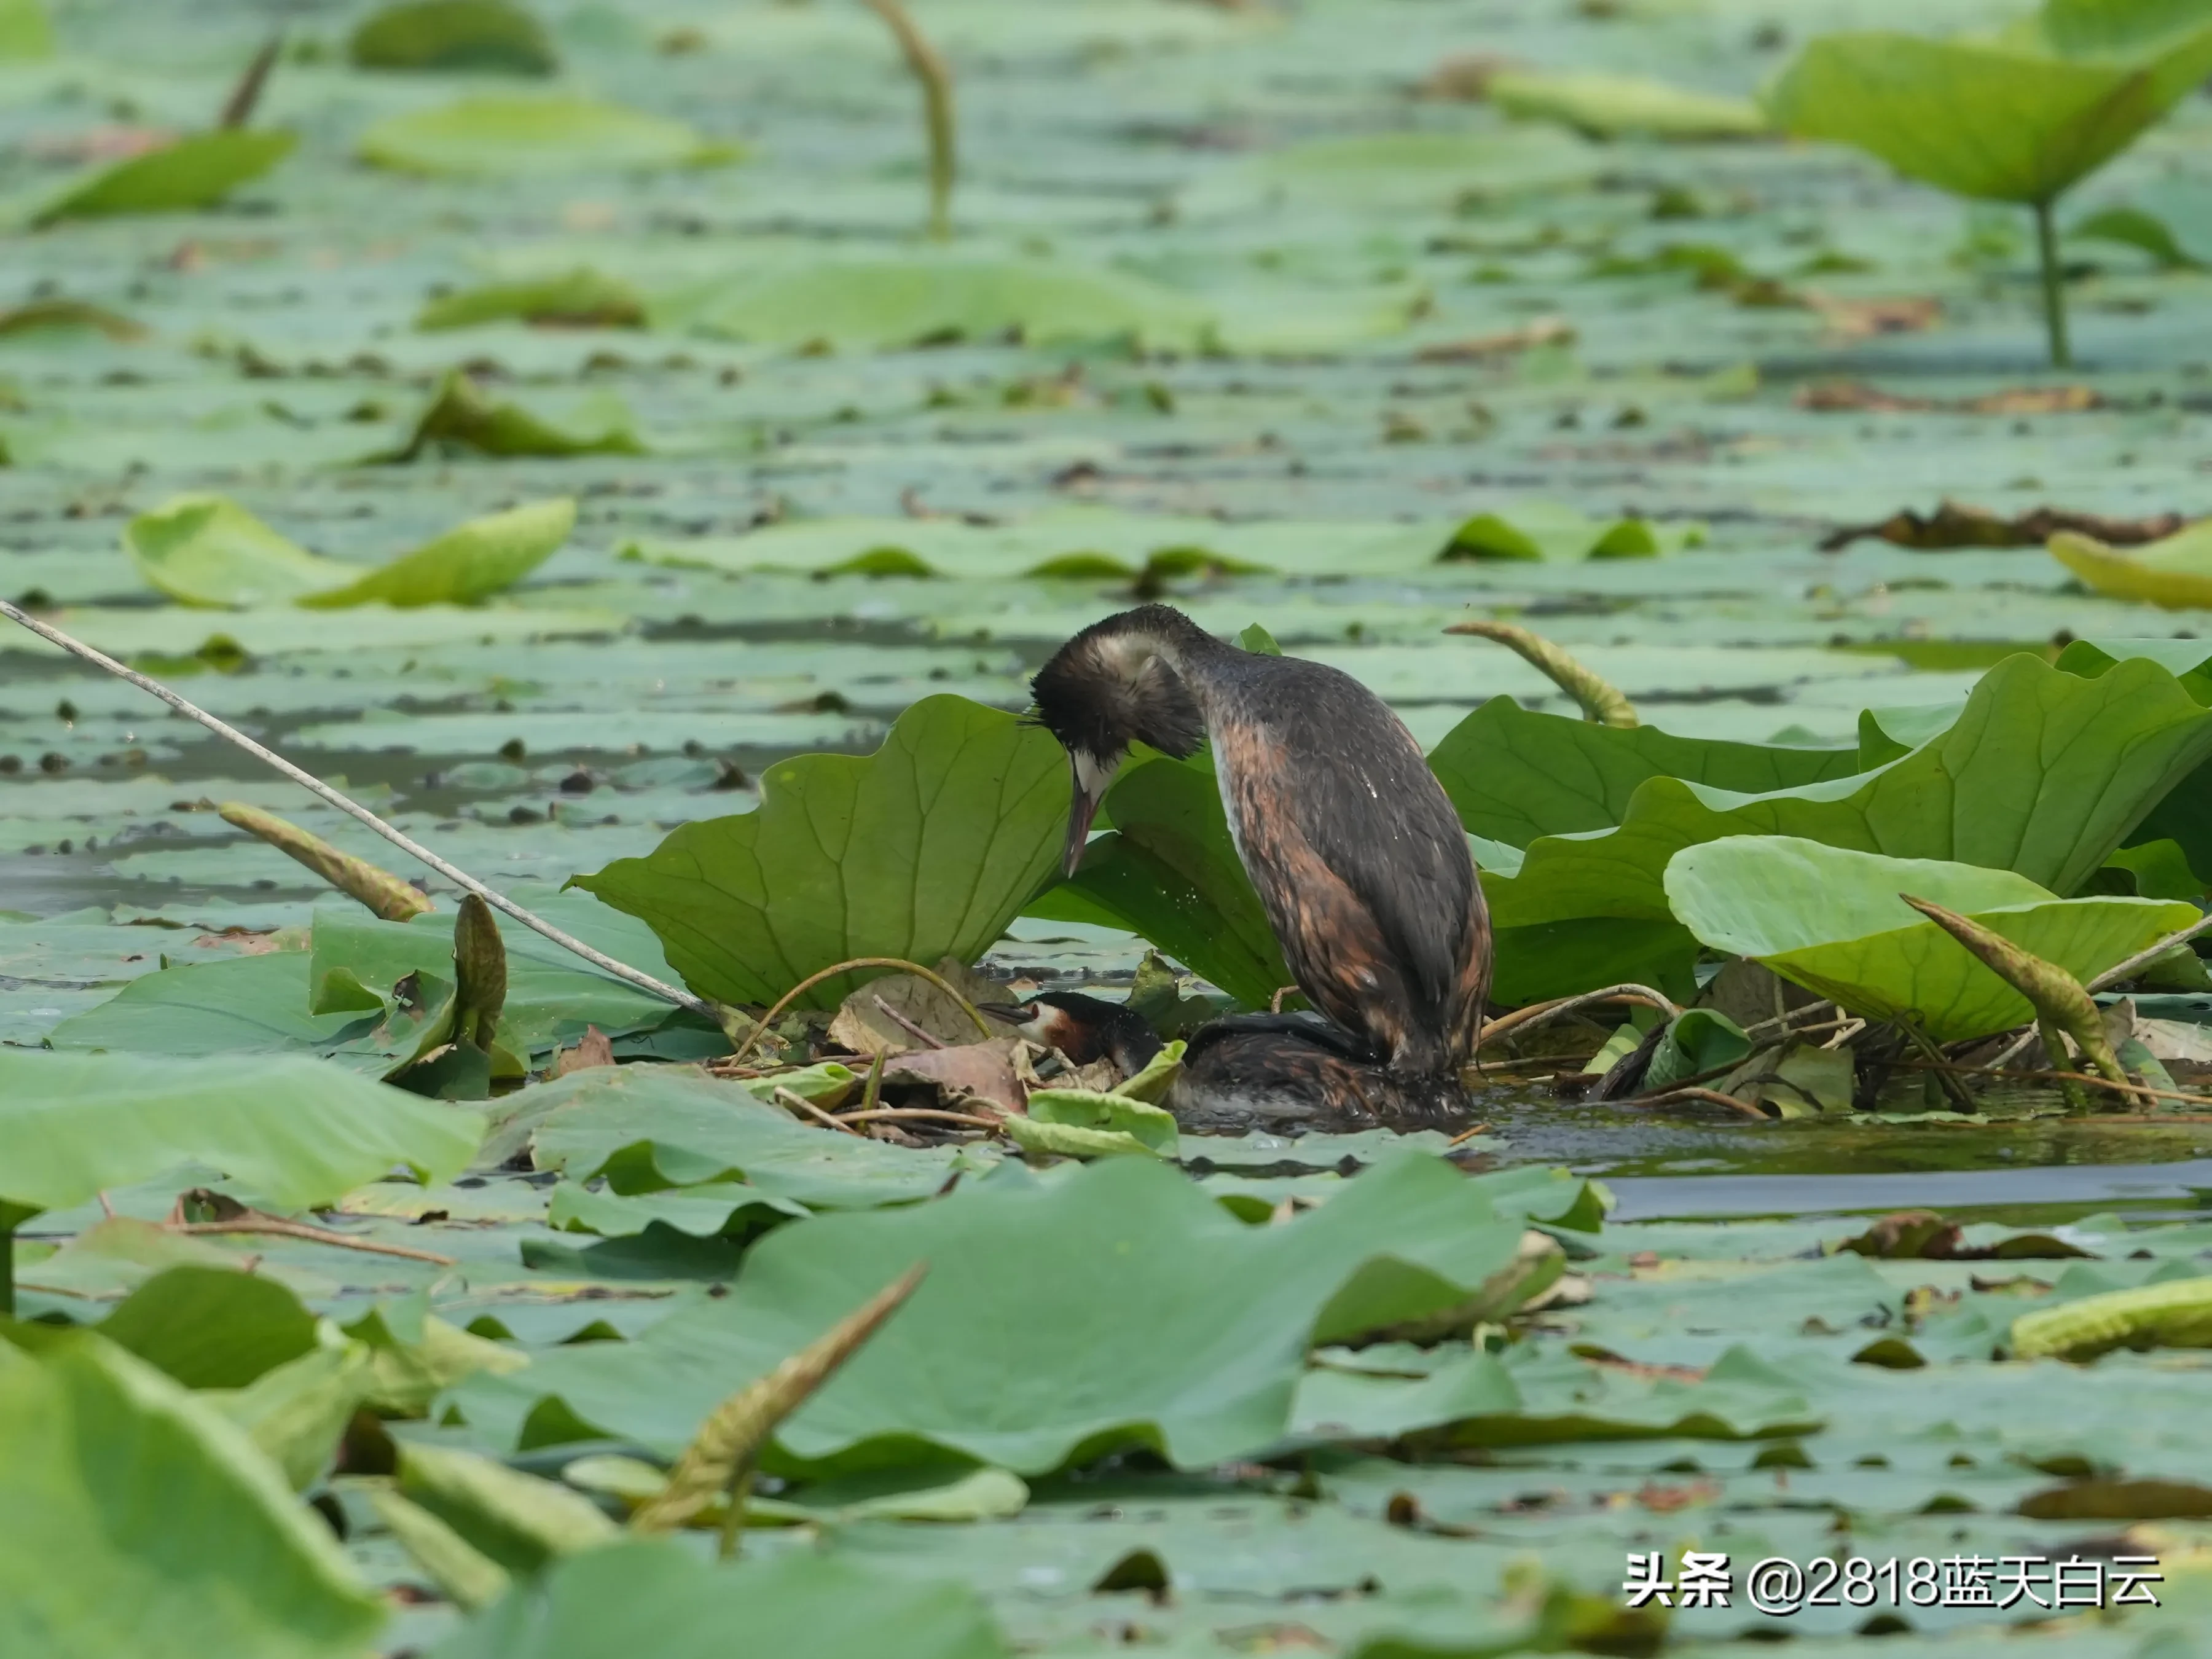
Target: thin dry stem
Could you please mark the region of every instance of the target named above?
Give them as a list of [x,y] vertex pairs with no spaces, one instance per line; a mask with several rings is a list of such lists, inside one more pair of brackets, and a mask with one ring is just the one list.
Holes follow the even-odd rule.
[[1478,1048],[1522,1027],[1546,1024],[1589,1006],[1604,1002],[1626,1001],[1650,1006],[1673,1018],[1682,1011],[1662,993],[1643,985],[1626,982],[1592,992],[1540,1003],[1502,1015],[1486,1024],[1479,1038]]
[[276,62],[283,43],[283,33],[281,28],[256,52],[228,97],[216,121],[217,129],[230,130],[243,129],[249,124],[265,88],[267,80]]
[[1613,1101],[1613,1105],[1645,1109],[1691,1101],[1722,1105],[1762,1121],[1769,1121],[1767,1114],[1756,1106],[1724,1093],[1705,1087],[1681,1086],[1656,1095]]
[[956,123],[951,74],[944,58],[917,27],[900,0],[862,0],[891,30],[910,72],[921,88],[929,161],[929,234],[940,241],[951,236],[951,202],[957,179]]
[[912,1108],[872,1108],[836,1115],[831,1121],[842,1125],[869,1121],[897,1120],[921,1120],[942,1121],[981,1128],[996,1133],[1003,1130],[1001,1120],[938,1109]]
[[880,1012],[895,1024],[932,1049],[943,1049],[949,1045],[891,1006],[878,994],[872,994],[872,1000]]
[[758,1020],[736,1051],[720,1064],[726,1069],[742,1064],[763,1033],[766,1032],[799,995],[823,981],[859,968],[882,967],[908,971],[930,983],[950,997],[971,1018],[986,1042],[994,1036],[984,1017],[957,989],[934,971],[906,959],[884,957],[866,957],[839,962],[807,976],[790,989]]
[[850,1128],[844,1121],[801,1097],[787,1087],[779,1085],[772,1091],[774,1100],[796,1114],[812,1118],[827,1127],[858,1136],[861,1132]]
[[494,908],[607,973],[713,1021],[718,1018],[714,1006],[603,953],[500,895],[327,784],[161,684],[2,599],[0,614],[66,651],[141,689],[266,764],[352,817],[468,892],[475,893]]
[[[246,1234],[281,1237],[343,1249],[420,1261],[443,1267],[456,1266],[456,1258],[430,1251],[357,1237],[247,1207],[224,1194],[198,1188],[181,1195],[163,1225],[167,1231],[191,1235]],[[213,1206],[218,1212],[216,1218],[198,1223],[182,1219],[187,1200]]]

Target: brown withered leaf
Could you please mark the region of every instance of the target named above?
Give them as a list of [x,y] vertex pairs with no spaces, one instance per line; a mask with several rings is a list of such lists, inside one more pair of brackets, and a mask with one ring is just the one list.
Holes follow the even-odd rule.
[[1413,95],[1419,99],[1468,102],[1482,101],[1487,98],[1490,82],[1498,72],[1514,66],[1515,60],[1504,56],[1490,53],[1453,54],[1443,58],[1412,88]]
[[1800,295],[1803,306],[1818,314],[1833,339],[1850,341],[1891,334],[1922,331],[1934,326],[1942,317],[1942,302],[1933,295],[1881,298],[1843,298],[1808,288]]
[[1571,343],[1577,337],[1575,329],[1561,317],[1544,317],[1500,332],[1424,346],[1415,353],[1416,361],[1425,362],[1472,362],[1500,357],[1545,345]]
[[1992,1246],[1970,1247],[1964,1244],[1961,1224],[1931,1211],[1905,1211],[1879,1218],[1865,1232],[1838,1243],[1834,1249],[1874,1258],[1970,1261],[2092,1258],[2094,1254],[2043,1233],[2021,1234]]
[[1053,1052],[1026,1042],[1015,1050],[1013,1063],[1018,1075],[1026,1088],[1075,1088],[1103,1092],[1109,1091],[1126,1079],[1110,1058],[1105,1056],[1080,1067],[1066,1062],[1066,1056],[1060,1056],[1061,1065],[1048,1076],[1041,1075],[1036,1067],[1044,1055]]
[[[867,981],[847,998],[829,1025],[828,1041],[850,1053],[895,1054],[927,1048],[928,1045],[884,1012],[877,1000],[940,1042],[949,1045],[974,1043],[982,1036],[967,1013],[937,988],[911,974],[899,973]],[[936,972],[975,1004],[1003,1000],[1003,988],[949,957],[933,965]]]
[[885,1087],[925,1085],[937,1091],[937,1105],[957,1110],[963,1103],[986,1106],[1004,1113],[1018,1114],[1026,1111],[1026,1092],[1017,1075],[1012,1054],[1023,1040],[1006,1036],[987,1042],[975,1042],[907,1053],[886,1059],[884,1075]]
[[2105,406],[2105,398],[2094,388],[2081,385],[2008,388],[1967,398],[1939,398],[1892,393],[1858,380],[1839,380],[1817,382],[1801,388],[1794,399],[1799,407],[1816,412],[1885,412],[1927,411],[1971,414],[2020,416],[2086,411]]
[[1946,499],[1932,514],[1905,508],[1881,520],[1839,528],[1818,544],[1820,551],[1837,551],[1859,539],[1872,538],[1916,550],[1941,550],[1966,548],[2042,548],[2057,532],[2066,531],[2087,535],[2114,546],[2140,545],[2172,535],[2188,522],[2181,514],[2166,513],[2126,520],[2045,506],[2010,516]]
[[575,1048],[560,1050],[552,1073],[557,1079],[586,1069],[614,1066],[616,1062],[610,1039],[592,1025]]

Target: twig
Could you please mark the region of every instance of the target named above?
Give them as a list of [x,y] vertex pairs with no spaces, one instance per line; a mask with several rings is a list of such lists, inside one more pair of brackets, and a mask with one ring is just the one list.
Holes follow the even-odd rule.
[[1799,1020],[1825,1009],[1835,1009],[1839,1015],[1842,1011],[1832,1001],[1821,1000],[1742,1027],[1747,1036],[1753,1036],[1771,1027],[1791,1028]]
[[880,1103],[882,1083],[887,1057],[879,1050],[872,1058],[864,1086],[861,1102],[861,1109],[872,1109]]
[[1705,1087],[1681,1086],[1659,1094],[1618,1100],[1609,1103],[1614,1105],[1645,1109],[1684,1102],[1695,1101],[1727,1106],[1740,1113],[1764,1121],[1771,1121],[1767,1114],[1756,1106],[1724,1093]]
[[883,967],[900,969],[914,974],[943,991],[969,1015],[988,1042],[994,1035],[981,1013],[957,989],[936,972],[906,959],[884,957],[864,957],[837,963],[812,974],[789,989],[761,1018],[732,1055],[722,1064],[731,1068],[743,1062],[758,1039],[800,994],[825,980],[860,967]]
[[0,614],[64,650],[141,689],[248,753],[351,817],[468,892],[475,893],[489,905],[611,975],[719,1024],[714,1006],[599,951],[490,889],[309,773],[178,695],[166,686],[22,611],[13,604],[0,599]]
[[843,1121],[799,1096],[787,1086],[778,1085],[773,1090],[773,1097],[776,1103],[799,1115],[812,1117],[829,1127],[860,1137],[861,1132],[852,1128]]
[[1941,1085],[1954,1104],[1965,1114],[1977,1114],[1979,1107],[1943,1058],[1929,1035],[1911,1021],[1899,1018],[1893,1022],[1913,1046],[1920,1049],[1924,1057],[1935,1062]]
[[956,133],[951,74],[943,57],[916,26],[900,0],[861,0],[891,29],[909,70],[921,88],[929,156],[929,234],[940,241],[951,236],[950,205],[957,176]]
[[[354,1237],[252,1209],[224,1194],[201,1188],[180,1194],[163,1226],[168,1231],[187,1234],[253,1234],[289,1237],[356,1251],[390,1255],[448,1267],[456,1265],[456,1259],[441,1254]],[[217,1210],[216,1218],[198,1223],[182,1219],[187,1201],[207,1205]]]
[[1451,1138],[1447,1146],[1457,1146],[1489,1129],[1491,1126],[1486,1122],[1474,1125]]
[[2093,994],[2107,988],[2130,977],[2159,957],[2212,928],[2212,913],[2209,913],[2197,921],[2155,942],[2105,971],[2088,981],[2085,988]]
[[950,1045],[926,1030],[915,1022],[891,1006],[878,994],[872,994],[872,1000],[879,1011],[901,1028],[933,1049],[943,1049]]
[[1479,1047],[1522,1026],[1545,1023],[1596,1003],[1615,1001],[1638,1002],[1662,1012],[1671,1019],[1681,1010],[1662,993],[1639,984],[1622,983],[1585,994],[1534,1005],[1498,1017],[1485,1026],[1477,1042]]
[[[2056,1070],[2000,1069],[1990,1066],[1967,1067],[1948,1062],[1901,1059],[1894,1063],[1902,1067],[2011,1080],[2087,1084],[2113,1093],[2169,1099],[2200,1106],[2212,1106],[2212,1097],[2160,1089],[2148,1085],[2133,1082],[2121,1083],[2092,1073]],[[2179,1117],[2167,1117],[2159,1121],[2179,1121]]]
[[1280,1014],[1285,997],[1300,993],[1301,988],[1294,984],[1276,988],[1270,999],[1269,1009],[1270,1014]]
[[866,1121],[894,1120],[923,1120],[944,1121],[983,1128],[996,1133],[1003,1130],[1003,1121],[977,1115],[934,1109],[910,1108],[870,1108],[852,1112],[835,1115],[833,1121],[842,1126]]

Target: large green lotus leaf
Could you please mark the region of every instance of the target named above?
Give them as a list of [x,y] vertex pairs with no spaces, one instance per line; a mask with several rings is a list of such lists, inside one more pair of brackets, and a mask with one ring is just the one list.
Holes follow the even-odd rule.
[[465,1167],[483,1137],[483,1121],[476,1113],[428,1101],[305,1058],[185,1060],[137,1054],[54,1052],[0,1048],[0,1200],[48,1210],[90,1201],[98,1192],[147,1179],[188,1161],[213,1164],[267,1200],[289,1208],[330,1201],[405,1163],[429,1180],[449,1179]]
[[[2179,677],[2181,684],[2198,703],[2212,707],[2212,647],[2201,641],[2180,638],[2154,639],[2081,638],[2069,643],[2057,659],[2057,667],[2087,678],[2101,676],[2119,662],[2139,658],[2156,664]],[[2165,840],[2177,843],[2199,880],[2212,880],[2212,763],[2201,765],[2167,792],[2127,836],[2125,845],[2140,848]]]
[[356,68],[401,71],[506,73],[529,76],[550,75],[558,69],[558,59],[543,27],[533,15],[507,0],[404,0],[381,8],[362,21],[348,41],[348,58]]
[[[1661,880],[1668,861],[1685,847],[1734,835],[1784,835],[1885,856],[1936,859],[2014,871],[2054,893],[2076,891],[2154,806],[2212,753],[2212,719],[2165,670],[2146,660],[2126,661],[2096,680],[2083,680],[2024,653],[2004,659],[1979,681],[1954,724],[1903,757],[1869,772],[1777,792],[1747,795],[1659,776],[1638,785],[1617,829],[1580,836],[1544,836],[1531,844],[1518,876],[1485,878],[1494,923],[1502,930],[1605,916],[1676,927]],[[1684,963],[1695,946],[1686,929],[1679,935]]]
[[[947,1146],[910,1150],[859,1137],[826,1133],[763,1098],[774,1085],[793,1086],[803,1097],[817,1097],[802,1076],[783,1073],[752,1092],[745,1085],[708,1077],[690,1066],[628,1066],[586,1070],[529,1091],[517,1103],[528,1113],[523,1129],[534,1164],[580,1183],[604,1177],[608,1190],[624,1196],[741,1181],[766,1200],[821,1209],[856,1209],[927,1200],[961,1171],[988,1167],[997,1154]],[[838,1094],[849,1096],[858,1081],[845,1072]],[[507,1145],[514,1132],[502,1128],[498,1142]]]
[[199,494],[179,496],[130,520],[122,531],[122,544],[145,580],[160,592],[189,605],[231,608],[289,602],[313,592],[340,587],[359,577],[360,567],[312,553],[279,533],[242,507],[223,495]]
[[2138,57],[2066,58],[2012,45],[1966,40],[1939,40],[1885,32],[1815,37],[1765,95],[1775,125],[1797,136],[1846,143],[1876,155],[1905,173],[1963,196],[2025,204],[2048,203],[2125,148],[2212,71],[2212,24],[2200,19],[2197,27]]
[[[501,1040],[520,1053],[572,1040],[590,1024],[610,1036],[659,1025],[672,1011],[665,1000],[602,973],[531,929],[501,916],[499,928],[507,955],[507,989],[499,1026]],[[404,924],[378,920],[351,902],[331,896],[317,903],[312,935],[307,1007],[317,1015],[368,1010],[373,1000],[388,999],[399,978],[417,971],[452,980],[454,911],[434,910]],[[625,963],[660,978],[671,971],[651,931],[632,918],[579,895],[547,895],[522,901],[546,920]]]
[[0,1349],[0,1651],[43,1659],[199,1659],[216,1652],[242,1659],[338,1659],[362,1653],[385,1620],[381,1601],[360,1583],[325,1523],[295,1499],[277,1468],[215,1408],[139,1360],[93,1335],[72,1334],[37,1341],[35,1356],[1,1343]]
[[396,1034],[387,1044],[374,1036],[380,1010],[366,995],[319,1014],[311,1012],[309,962],[304,951],[280,951],[222,959],[178,963],[132,981],[110,999],[55,1025],[48,1041],[58,1049],[100,1049],[185,1056],[338,1051],[400,1052]]
[[983,258],[917,253],[894,258],[834,258],[735,279],[724,279],[655,301],[650,308],[654,324],[771,344],[798,345],[819,341],[850,347],[896,347],[954,339],[983,341],[1013,333],[1032,344],[1127,337],[1153,349],[1192,350],[1202,343],[1216,321],[1212,308],[1189,295],[1123,271],[1041,259]]
[[538,1402],[556,1396],[577,1421],[662,1450],[683,1446],[715,1402],[776,1364],[917,1261],[930,1269],[911,1301],[779,1433],[771,1462],[826,1472],[963,1455],[1030,1475],[1141,1444],[1188,1468],[1262,1452],[1284,1434],[1307,1346],[1458,1307],[1516,1259],[1523,1224],[1498,1216],[1480,1188],[1442,1159],[1406,1153],[1347,1182],[1316,1211],[1280,1224],[1253,1227],[1236,1219],[1176,1170],[1152,1158],[1103,1158],[1060,1181],[994,1177],[932,1204],[813,1218],[780,1229],[752,1249],[728,1297],[671,1316],[635,1340],[541,1352],[526,1372],[465,1383],[453,1398],[470,1423],[501,1439],[517,1434]]
[[258,1273],[185,1264],[167,1269],[139,1285],[100,1323],[100,1334],[190,1389],[242,1389],[272,1369],[307,1354],[317,1347],[317,1320],[288,1287]]
[[130,521],[123,532],[123,544],[147,581],[169,597],[195,606],[242,608],[286,601],[314,608],[340,608],[372,602],[404,608],[436,603],[472,603],[510,586],[543,562],[566,538],[575,520],[574,500],[558,497],[470,520],[386,565],[371,569],[313,554],[293,543],[227,497],[198,495],[181,496]]
[[[621,860],[572,884],[651,925],[686,984],[701,994],[733,1004],[772,1002],[816,971],[860,956],[890,956],[932,965],[947,955],[973,963],[998,938],[1050,872],[1064,836],[1068,799],[1066,761],[1054,739],[1011,714],[953,696],[933,696],[907,708],[872,757],[804,756],[771,766],[761,777],[762,804],[755,811],[685,824],[646,858]],[[866,969],[828,979],[806,994],[807,1006],[832,1009],[859,983],[885,970]]]
[[524,1583],[432,1650],[432,1659],[600,1659],[622,1651],[650,1654],[656,1659],[726,1659],[738,1632],[745,1651],[832,1659],[999,1659],[1009,1652],[975,1591],[948,1578],[889,1572],[806,1550],[716,1567],[666,1540],[634,1540],[573,1555]]
[[629,411],[620,398],[605,392],[586,397],[557,424],[519,404],[491,399],[465,373],[455,368],[448,372],[398,447],[363,457],[364,464],[395,464],[413,461],[427,451],[438,455],[454,449],[500,457],[642,454],[647,451],[635,433]]
[[359,140],[358,153],[368,162],[405,173],[495,179],[702,165],[736,159],[737,149],[712,143],[684,123],[579,97],[486,94],[388,118],[371,127]]
[[2007,27],[2006,35],[2039,41],[2063,56],[2090,58],[2136,56],[2197,31],[2207,21],[2208,11],[2202,0],[2045,0],[2036,15]]
[[1509,114],[1523,118],[1553,120],[1592,137],[1607,138],[1632,134],[1668,139],[1733,138],[1759,136],[1771,131],[1764,112],[1750,100],[1695,90],[1647,77],[1593,71],[1564,72],[1504,70],[1492,76],[1484,86],[1488,100]]
[[1489,700],[1446,735],[1427,757],[1469,832],[1522,848],[1538,836],[1606,829],[1620,823],[1635,788],[1649,777],[1670,776],[1723,789],[1753,793],[1790,788],[1844,777],[1862,769],[1856,750],[1800,748],[1683,738],[1646,725],[1620,729],[1559,714],[1525,710],[1510,697]]
[[1407,131],[1318,138],[1226,164],[1183,192],[1182,204],[1195,212],[1291,204],[1391,209],[1436,208],[1468,197],[1499,197],[1576,185],[1604,169],[1605,151],[1558,127],[1531,125],[1499,131],[1460,132]]
[[2035,1018],[2029,1002],[1948,933],[1902,902],[1909,893],[1970,916],[2031,952],[2086,981],[2199,915],[2187,902],[2123,897],[2060,899],[2014,872],[1939,860],[1889,858],[1784,836],[1738,836],[1685,848],[1666,867],[1664,890],[1675,914],[1701,942],[1714,949],[1751,957],[1860,1015],[1882,1019],[1907,1015],[1939,1041],[1956,1041],[2007,1029]]
[[191,135],[171,144],[101,169],[64,189],[32,214],[32,223],[41,226],[66,219],[201,210],[217,203],[233,189],[268,172],[292,151],[296,136],[286,131],[225,130]]
[[1115,830],[1093,840],[1075,877],[1053,888],[1027,908],[1029,916],[1119,927],[1136,933],[1248,1006],[1266,1007],[1276,990],[1291,982],[1279,945],[1231,837],[1210,757],[1203,751],[1183,762],[1159,756],[1130,765],[1112,786],[1103,805]]
[[2048,544],[2052,556],[2094,592],[2115,599],[2144,601],[2171,610],[2212,608],[2212,520],[2203,520],[2153,544],[2125,549],[2113,547],[2085,534],[2061,531]]

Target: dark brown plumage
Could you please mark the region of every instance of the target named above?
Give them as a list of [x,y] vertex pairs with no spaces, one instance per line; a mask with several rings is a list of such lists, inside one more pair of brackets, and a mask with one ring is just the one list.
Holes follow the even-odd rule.
[[[1075,869],[1096,808],[1133,740],[1182,757],[1208,735],[1232,836],[1295,980],[1315,1008],[1402,1088],[1456,1074],[1472,1058],[1486,990],[1491,952],[1486,913],[1462,826],[1411,735],[1388,707],[1351,677],[1318,663],[1245,652],[1214,639],[1173,608],[1151,605],[1105,619],[1070,640],[1032,681],[1039,719],[1067,748],[1074,782],[1066,867]],[[1239,1039],[1248,1049],[1266,1034]]]

